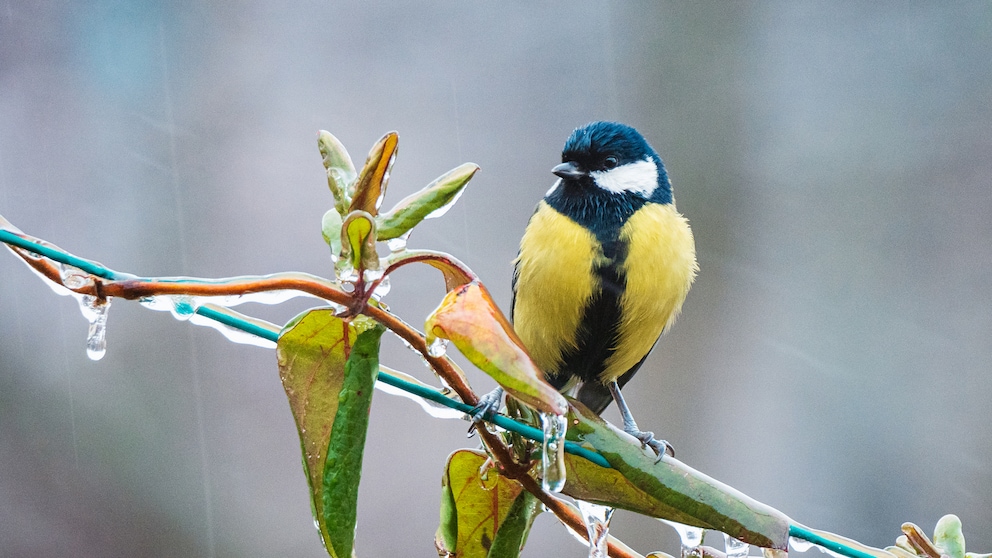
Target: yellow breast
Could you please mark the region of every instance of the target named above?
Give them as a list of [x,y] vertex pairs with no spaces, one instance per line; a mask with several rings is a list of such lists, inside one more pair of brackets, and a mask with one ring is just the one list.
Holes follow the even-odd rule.
[[517,273],[517,291],[514,306],[514,328],[538,366],[546,372],[556,371],[561,366],[563,352],[576,348],[576,336],[585,307],[598,288],[593,272],[594,267],[605,260],[598,243],[592,233],[553,209],[542,201],[530,221],[521,242],[519,255],[515,262]]
[[625,292],[621,298],[622,308],[619,341],[600,377],[604,383],[614,380],[639,362],[651,349],[658,338],[676,319],[698,270],[693,237],[687,221],[676,209],[674,204],[648,204],[632,215],[620,231],[620,238],[628,245],[628,254],[622,267],[626,282]]

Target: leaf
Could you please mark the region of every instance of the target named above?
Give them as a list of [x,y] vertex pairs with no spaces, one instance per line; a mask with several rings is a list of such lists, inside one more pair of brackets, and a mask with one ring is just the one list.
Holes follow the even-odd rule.
[[374,385],[378,371],[379,343],[385,328],[376,324],[370,328],[358,334],[345,366],[344,381],[339,397],[339,403],[329,443],[323,478],[323,516],[331,546],[339,557],[350,558],[353,553],[357,512],[358,490]]
[[961,520],[955,514],[947,514],[939,519],[935,528],[933,542],[941,551],[943,555],[947,555],[951,558],[964,558],[965,552],[965,541],[963,533]]
[[524,546],[528,535],[535,519],[543,511],[539,500],[526,490],[522,490],[513,501],[509,511],[499,527],[488,554],[487,558],[518,558]]
[[[500,548],[512,547],[514,535],[522,542],[527,530],[520,527],[526,518],[527,502],[516,504],[517,498],[524,491],[518,482],[502,476],[492,467],[483,474],[479,472],[488,459],[485,453],[477,450],[461,449],[449,455],[442,481],[441,521],[435,541],[439,549],[456,555],[460,558],[485,558],[489,556],[500,531],[505,524],[510,531],[506,540],[500,542]],[[494,556],[515,556],[512,554],[499,554]]]
[[378,270],[380,265],[375,243],[375,225],[373,217],[367,212],[355,210],[348,214],[344,221],[341,231],[341,239],[342,245],[341,262],[350,264],[352,268],[359,270]]
[[477,279],[475,275],[463,264],[453,257],[444,253],[427,250],[402,250],[404,251],[390,253],[385,259],[387,267],[393,269],[416,262],[425,263],[440,271],[444,276],[446,291],[450,291]]
[[508,321],[498,309],[489,294],[479,282],[473,281],[448,292],[438,308],[427,319],[425,326],[428,344],[437,337],[451,340],[463,355],[500,384],[509,394],[533,408],[546,413],[564,414],[568,407],[562,395],[543,379],[543,375],[530,358]]
[[351,551],[340,552],[353,544],[356,501],[357,492],[372,385],[378,370],[377,355],[382,328],[367,318],[358,318],[349,323],[335,316],[332,309],[309,310],[295,318],[282,330],[276,347],[281,379],[300,435],[304,468],[311,491],[312,510],[326,548],[335,556],[351,557]]
[[365,163],[354,184],[354,191],[349,211],[362,210],[374,216],[378,214],[378,210],[387,186],[390,170],[395,159],[399,134],[395,132],[389,132],[376,143],[371,150]]
[[421,190],[403,199],[387,212],[378,217],[378,240],[383,241],[399,237],[412,229],[423,220],[441,216],[453,205],[470,180],[479,169],[478,165],[466,163],[446,173]]
[[669,457],[660,460],[644,451],[637,440],[609,424],[576,401],[571,401],[569,437],[595,449],[608,461],[615,473],[571,455],[565,462],[572,467],[568,470],[565,493],[585,500],[626,509],[690,525],[721,531],[747,543],[766,548],[787,549],[790,520],[780,512],[745,495]]
[[342,217],[335,208],[325,212],[321,222],[322,234],[325,241],[330,247],[331,253],[337,256],[341,254],[342,248],[342,226],[343,224]]
[[323,159],[323,163],[327,173],[328,185],[331,190],[335,200],[335,207],[338,214],[343,216],[346,212],[349,203],[348,198],[348,188],[356,178],[356,171],[350,156],[345,148],[337,138],[325,130],[321,130],[318,135],[318,146]]

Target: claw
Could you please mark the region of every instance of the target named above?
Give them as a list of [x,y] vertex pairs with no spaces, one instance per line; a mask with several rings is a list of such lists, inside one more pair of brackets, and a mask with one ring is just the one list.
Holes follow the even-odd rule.
[[653,432],[639,430],[623,398],[618,383],[615,381],[608,386],[621,414],[623,420],[624,426],[623,430],[640,441],[643,448],[650,447],[658,457],[656,462],[660,462],[664,455],[668,455],[674,458],[674,447],[665,440],[658,440],[654,438]]
[[469,437],[473,434],[479,423],[488,418],[491,418],[497,411],[501,404],[503,396],[503,389],[498,387],[480,398],[478,403],[469,413],[472,423],[468,431]]
[[659,440],[654,438],[653,432],[631,429],[628,433],[640,441],[643,448],[650,447],[658,457],[657,461],[661,461],[664,455],[674,457],[674,447],[665,440]]

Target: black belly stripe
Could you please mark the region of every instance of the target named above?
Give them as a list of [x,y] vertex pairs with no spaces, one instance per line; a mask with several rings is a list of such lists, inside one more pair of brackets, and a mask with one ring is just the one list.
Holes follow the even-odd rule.
[[564,353],[561,371],[551,379],[556,388],[562,388],[570,377],[577,377],[585,382],[595,381],[605,368],[606,361],[613,353],[618,341],[621,312],[620,300],[625,289],[625,278],[620,270],[627,253],[627,245],[617,240],[603,244],[604,254],[610,263],[593,270],[600,284],[599,292],[584,310],[582,320],[583,327],[577,335],[578,348]]

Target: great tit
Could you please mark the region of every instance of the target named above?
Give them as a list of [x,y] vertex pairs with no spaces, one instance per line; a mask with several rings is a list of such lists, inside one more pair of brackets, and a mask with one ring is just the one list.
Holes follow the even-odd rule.
[[551,170],[558,178],[537,207],[524,232],[514,267],[511,318],[515,329],[534,360],[552,385],[564,392],[578,385],[577,399],[599,414],[615,399],[627,431],[661,456],[663,452],[672,453],[671,446],[638,429],[619,390],[633,377],[661,335],[676,319],[698,270],[693,237],[687,220],[676,210],[671,184],[661,158],[636,129],[616,122],[592,122],[573,131],[563,147],[562,162]]

